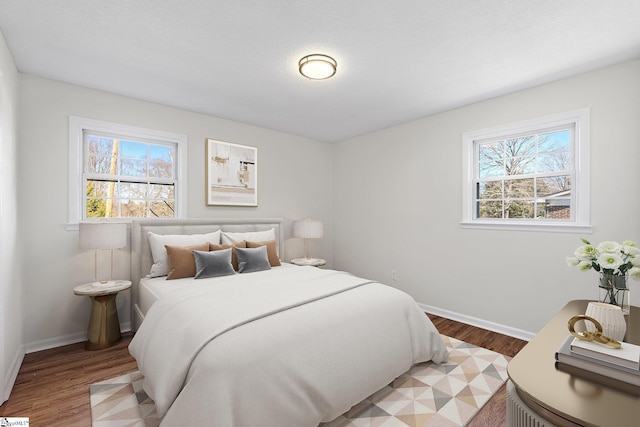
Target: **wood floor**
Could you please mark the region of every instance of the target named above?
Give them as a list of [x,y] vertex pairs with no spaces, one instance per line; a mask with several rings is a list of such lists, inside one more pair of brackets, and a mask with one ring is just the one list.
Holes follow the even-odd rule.
[[[115,346],[108,349],[96,351],[85,351],[82,343],[47,350],[26,355],[9,400],[0,407],[0,417],[29,417],[31,427],[50,427],[55,426],[76,427],[87,427],[91,425],[88,385],[136,370],[137,366],[135,361],[129,354],[127,348],[130,340],[129,336]],[[513,357],[527,342],[440,317],[428,315],[441,333]],[[493,427],[506,426],[506,411],[505,390],[504,385],[481,410],[468,426],[473,427]]]

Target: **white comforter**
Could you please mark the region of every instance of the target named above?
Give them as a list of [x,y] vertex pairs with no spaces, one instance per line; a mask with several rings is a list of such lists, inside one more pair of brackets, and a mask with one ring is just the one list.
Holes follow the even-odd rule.
[[447,351],[436,329],[410,296],[396,289],[341,272],[304,267],[300,268],[274,268],[268,271],[194,281],[192,285],[161,298],[152,306],[129,348],[145,378],[144,389],[155,402],[164,426],[277,427],[316,427],[319,423],[332,420],[409,369],[413,364],[429,360],[446,361]]

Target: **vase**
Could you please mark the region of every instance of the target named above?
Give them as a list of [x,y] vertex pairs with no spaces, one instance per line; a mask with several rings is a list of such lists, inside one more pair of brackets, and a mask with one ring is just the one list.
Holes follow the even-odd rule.
[[[589,302],[585,314],[586,315],[595,319],[602,325],[602,335],[618,341],[623,341],[624,339],[627,328],[625,318],[620,307],[616,305],[598,302]],[[595,332],[596,328],[591,322],[584,322],[588,331]]]
[[599,289],[599,302],[615,305],[620,307],[624,315],[628,315],[630,310],[630,292],[627,283],[627,275],[618,275],[606,273],[602,273],[600,278]]

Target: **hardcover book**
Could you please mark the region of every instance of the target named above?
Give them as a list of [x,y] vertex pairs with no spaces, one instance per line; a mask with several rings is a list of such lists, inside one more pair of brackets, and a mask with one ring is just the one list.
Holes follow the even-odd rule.
[[568,336],[556,353],[555,356],[557,368],[566,372],[580,376],[586,379],[628,392],[636,395],[640,394],[640,370],[633,369],[611,363],[580,354],[571,351],[571,344],[574,338],[573,336]]
[[640,346],[629,343],[623,342],[621,348],[616,349],[594,342],[581,340],[575,337],[571,344],[571,350],[576,353],[607,362],[636,370],[640,370]]

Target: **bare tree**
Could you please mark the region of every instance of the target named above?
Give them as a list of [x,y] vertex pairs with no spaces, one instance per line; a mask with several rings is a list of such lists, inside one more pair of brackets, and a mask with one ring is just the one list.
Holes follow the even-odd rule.
[[88,172],[98,177],[93,180],[88,180],[86,188],[87,200],[87,217],[146,217],[150,216],[173,217],[175,206],[175,193],[173,184],[152,183],[156,179],[173,178],[174,152],[172,148],[163,146],[115,139],[106,137],[90,136],[87,146],[88,152]]
[[[479,175],[481,179],[477,187],[478,205],[478,216],[482,218],[534,218],[544,214],[544,205],[537,201],[541,198],[570,188],[569,176],[565,174],[553,174],[557,171],[567,171],[569,164],[569,154],[566,147],[557,145],[552,134],[535,134],[480,145],[479,158]],[[539,176],[546,173],[550,176]]]

